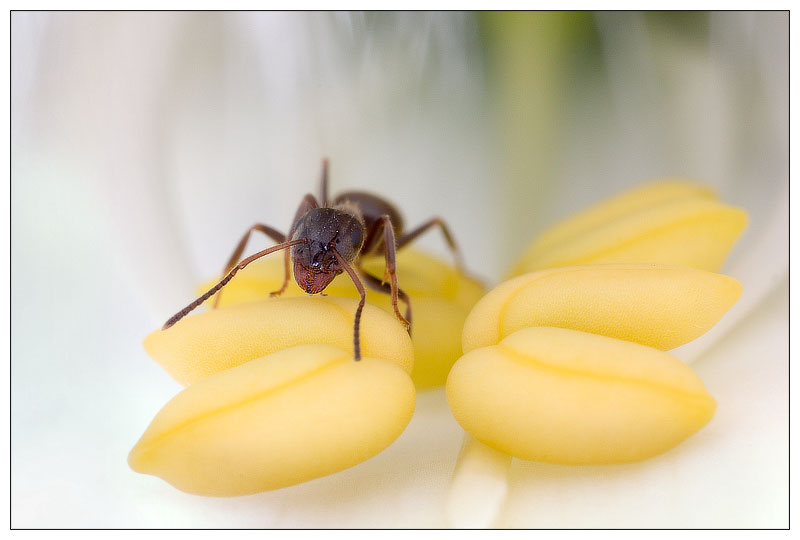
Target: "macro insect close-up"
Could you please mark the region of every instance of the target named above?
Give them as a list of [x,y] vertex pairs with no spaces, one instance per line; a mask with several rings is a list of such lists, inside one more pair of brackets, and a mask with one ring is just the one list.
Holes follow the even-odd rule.
[[[454,237],[440,217],[435,217],[410,231],[404,232],[402,216],[391,204],[375,195],[363,192],[343,192],[330,201],[328,194],[328,159],[323,159],[319,199],[307,193],[299,206],[287,236],[266,224],[256,223],[246,232],[236,247],[224,270],[222,279],[213,287],[168,320],[161,329],[166,330],[216,293],[217,303],[223,287],[242,269],[255,260],[284,249],[284,279],[281,288],[270,293],[271,297],[279,296],[285,291],[289,280],[290,264],[297,284],[308,294],[322,293],[333,279],[344,271],[349,275],[361,297],[354,318],[353,343],[355,360],[361,360],[359,333],[361,315],[366,299],[364,282],[373,289],[390,295],[393,309],[398,320],[411,332],[411,300],[405,292],[398,287],[396,271],[396,251],[434,227],[440,228],[461,269],[463,265]],[[262,233],[279,243],[239,261],[253,231]],[[374,276],[361,266],[360,256],[380,253],[385,259],[385,278]],[[405,303],[405,315],[401,314],[398,307],[399,298]]]
[[11,16],[11,198],[10,519],[12,528],[276,529],[501,528],[519,529],[786,528],[789,524],[789,11],[483,11],[12,11]]

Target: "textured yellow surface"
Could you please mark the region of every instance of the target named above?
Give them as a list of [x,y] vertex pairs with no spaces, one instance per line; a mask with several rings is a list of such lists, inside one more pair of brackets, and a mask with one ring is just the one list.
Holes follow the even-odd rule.
[[341,349],[327,345],[304,345],[286,349],[204,378],[178,394],[159,412],[129,455],[129,464],[135,471],[158,476],[180,489],[190,493],[215,496],[235,496],[284,487],[336,472],[366,460],[384,449],[402,433],[412,416],[415,405],[415,389],[407,373],[394,362],[366,357],[359,363]]
[[684,180],[675,179],[654,182],[635,187],[592,205],[581,211],[571,215],[566,219],[551,226],[536,238],[525,254],[529,256],[538,256],[544,251],[583,234],[591,232],[596,228],[623,217],[662,204],[688,198],[711,198],[715,195],[711,189],[703,185]]
[[685,182],[668,181],[651,184],[626,192],[590,208],[546,230],[528,247],[510,272],[514,276],[545,268],[586,264],[617,263],[650,263],[686,266],[713,271],[720,269],[727,255],[747,224],[746,212],[713,199],[711,191],[701,186]]
[[678,360],[664,352],[626,341],[567,329],[539,327],[519,330],[506,338],[499,344],[474,350],[461,358],[451,370],[447,384],[447,400],[455,417],[465,430],[484,443],[518,458],[562,464],[598,464],[621,463],[645,459],[673,447],[707,423],[713,415],[716,404],[693,371]]
[[[397,264],[398,284],[412,299],[412,339],[415,357],[412,378],[420,389],[444,384],[449,369],[461,354],[461,332],[466,315],[485,291],[478,282],[459,273],[451,266],[414,249],[404,249],[398,252]],[[225,306],[265,299],[273,291],[280,288],[284,277],[283,255],[277,254],[254,262],[239,273],[223,290],[219,306]],[[331,297],[358,298],[358,293],[348,275],[342,273],[326,288],[325,293]],[[393,314],[389,296],[367,288],[367,302]],[[384,262],[383,257],[370,257],[363,260],[364,268],[376,277],[383,278]],[[308,297],[290,277],[289,286],[282,297]],[[198,295],[212,287],[216,282],[210,281],[198,288]],[[404,313],[405,305],[399,302],[400,311]]]
[[[269,299],[237,305],[188,316],[167,330],[157,330],[146,337],[143,343],[147,353],[181,384],[191,384],[208,376],[280,350],[304,344],[326,344],[336,346],[347,354],[353,355],[353,324],[357,301],[347,298],[302,295],[302,297]],[[365,305],[361,321],[361,347],[363,356],[381,358],[394,362],[410,374],[413,367],[414,355],[411,339],[395,317],[371,305]]]
[[523,328],[535,326],[552,326],[590,332],[635,342],[663,350],[668,350],[693,340],[711,328],[738,299],[741,293],[741,284],[731,277],[696,269],[653,265],[589,265],[545,270],[517,277],[498,286],[481,299],[468,316],[463,328],[462,345],[465,353],[477,348],[496,344],[502,339]]

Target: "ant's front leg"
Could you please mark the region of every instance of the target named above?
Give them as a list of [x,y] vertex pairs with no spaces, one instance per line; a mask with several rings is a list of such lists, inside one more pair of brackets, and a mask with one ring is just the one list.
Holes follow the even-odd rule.
[[401,236],[397,241],[397,248],[399,249],[412,241],[432,227],[437,226],[440,228],[454,256],[457,267],[462,274],[466,274],[462,255],[456,244],[454,237],[450,232],[445,223],[438,217],[434,217],[413,230]]
[[287,289],[289,280],[290,268],[290,251],[286,250],[284,253],[284,278],[283,282],[281,286],[278,290],[270,292],[270,298],[274,298],[280,296]]
[[[370,274],[363,268],[359,266],[358,269],[366,284],[374,290],[387,294],[391,294],[391,287],[380,279]],[[408,323],[409,334],[411,333],[412,315],[411,302],[409,297],[399,286],[397,290],[399,299],[406,304],[405,319]]]
[[[255,224],[244,234],[227,263],[222,273],[223,277],[234,268],[239,261],[248,241],[250,236],[253,231],[260,231],[271,238],[278,243],[282,243],[286,241],[286,237],[280,232],[273,228],[263,224]],[[221,290],[216,296],[212,307],[217,308],[222,294]]]
[[[383,215],[373,224],[376,234],[378,227],[383,227],[384,240],[383,246],[386,264],[386,272],[390,280],[390,289],[392,306],[396,316],[406,327],[410,331],[410,322],[405,318],[401,314],[398,307],[398,302],[399,288],[397,283],[396,268],[396,249],[394,232],[390,217],[387,215]],[[367,233],[367,238],[371,235]]]

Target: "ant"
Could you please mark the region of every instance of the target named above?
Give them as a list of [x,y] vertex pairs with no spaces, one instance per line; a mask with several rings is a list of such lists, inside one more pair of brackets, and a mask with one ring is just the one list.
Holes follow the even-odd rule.
[[[361,295],[354,319],[354,354],[356,362],[361,359],[359,331],[361,315],[367,293],[359,276],[373,289],[391,295],[392,306],[397,319],[411,332],[411,303],[407,294],[398,287],[396,272],[396,251],[409,243],[432,227],[439,226],[456,260],[457,267],[463,272],[462,258],[452,235],[443,221],[436,216],[409,232],[403,233],[403,221],[397,210],[388,202],[372,194],[354,191],[342,193],[331,202],[328,197],[328,160],[323,158],[321,180],[321,203],[311,194],[305,195],[295,215],[288,235],[284,235],[274,228],[258,223],[249,228],[236,247],[223,272],[223,277],[216,285],[172,317],[163,325],[162,330],[169,328],[225,286],[239,270],[261,257],[284,249],[284,280],[280,289],[271,293],[271,297],[280,296],[288,287],[290,259],[294,262],[293,271],[296,283],[308,294],[321,293],[336,276],[346,271]],[[239,261],[252,231],[260,231],[279,243]],[[384,279],[380,279],[368,273],[361,265],[360,256],[383,253],[386,263]],[[398,299],[406,304],[405,317],[399,312]],[[214,303],[215,308],[219,301],[219,294]]]

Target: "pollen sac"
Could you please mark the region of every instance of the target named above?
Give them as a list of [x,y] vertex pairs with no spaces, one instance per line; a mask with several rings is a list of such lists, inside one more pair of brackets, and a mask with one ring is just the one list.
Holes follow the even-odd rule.
[[465,321],[462,337],[463,356],[454,364],[447,381],[447,400],[456,419],[474,438],[499,451],[524,459],[558,464],[587,465],[623,463],[646,459],[672,448],[707,424],[714,414],[716,404],[692,369],[664,351],[694,340],[715,325],[740,297],[742,286],[735,279],[712,272],[718,270],[747,222],[746,212],[715,200],[711,191],[697,184],[683,181],[668,181],[642,186],[590,208],[550,228],[534,241],[512,270],[513,278],[493,289],[476,304]]
[[677,359],[662,351],[622,340],[562,328],[536,327],[519,330],[495,345],[475,349],[459,359],[448,376],[447,400],[456,419],[467,432],[487,445],[518,458],[558,464],[589,465],[622,463],[646,459],[674,447],[706,424],[714,416],[715,402],[693,371]]
[[523,459],[562,464],[609,464],[643,460],[672,448],[704,426],[712,418],[716,405],[693,370],[664,351],[691,341],[712,327],[739,298],[742,286],[733,278],[693,268],[640,264],[610,264],[558,268],[529,273],[502,283],[479,301],[468,316],[462,336],[464,354],[449,373],[446,390],[448,402],[457,421],[470,435],[495,449]]
[[465,353],[477,348],[497,344],[500,340],[521,329],[534,326],[552,326],[594,333],[668,350],[692,341],[713,327],[740,297],[742,288],[738,281],[728,276],[691,268],[640,264],[610,264],[556,268],[529,273],[502,283],[479,301],[468,316],[463,328],[462,345]]
[[[185,385],[193,384],[206,377],[283,349],[308,344],[325,344],[335,346],[353,357],[353,319],[358,303],[350,298],[310,296],[264,299],[260,301],[236,305],[187,316],[166,331],[157,330],[144,339],[144,350],[176,380]],[[410,374],[413,368],[414,358],[413,346],[407,333],[394,317],[375,307],[366,305],[362,314],[360,329],[362,356],[382,358],[395,363]]]
[[515,276],[545,268],[590,264],[619,263],[648,263],[678,265],[718,272],[747,223],[747,215],[744,210],[725,204],[713,198],[713,193],[701,185],[684,181],[666,181],[649,184],[623,193],[587,209],[555,225],[541,234],[526,250],[512,269],[510,275]]
[[391,444],[403,431],[411,419],[415,405],[415,390],[407,371],[391,360],[364,357],[357,363],[347,351],[328,345],[302,345],[285,349],[208,376],[183,390],[161,409],[130,453],[128,463],[134,471],[160,477],[179,489],[193,494],[213,496],[237,496],[285,487],[337,472],[357,464],[375,455]]

